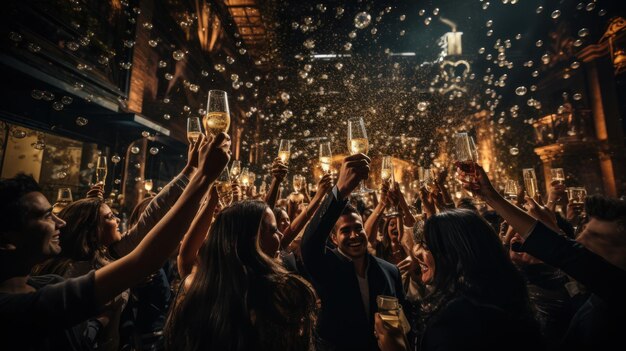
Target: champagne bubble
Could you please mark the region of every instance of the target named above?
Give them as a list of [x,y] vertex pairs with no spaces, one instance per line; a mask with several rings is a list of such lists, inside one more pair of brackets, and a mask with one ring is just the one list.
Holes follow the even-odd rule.
[[308,49],[313,49],[315,46],[315,41],[312,39],[308,39],[303,42],[303,46]]
[[111,157],[111,162],[115,164],[119,163],[121,161],[121,157],[118,155],[116,154]]
[[171,118],[170,114],[164,114],[163,117],[165,120],[170,120]]
[[132,48],[135,44],[135,42],[130,40],[125,40],[123,43],[125,47],[130,48]]
[[[345,51],[347,51],[351,50],[352,46],[352,43],[348,42],[346,43],[345,43],[343,47]],[[401,34],[402,36],[402,33]]]
[[493,25],[493,21],[492,20],[488,20],[486,23],[486,27],[488,27],[488,28],[492,26]]
[[602,9],[598,11],[598,16],[605,16],[607,12],[605,9]]
[[64,106],[60,101],[57,101],[52,104],[52,108],[57,111],[59,111],[63,110]]
[[428,26],[431,23],[432,19],[431,17],[427,17],[426,19],[425,17],[424,24]]
[[149,40],[148,43],[151,47],[156,47],[158,44],[159,43],[155,40]]
[[158,67],[160,68],[164,68],[167,67],[167,62],[162,60],[161,59],[158,63]]
[[428,107],[428,103],[422,101],[417,104],[417,107],[420,112],[424,112],[427,108]]
[[223,64],[216,64],[214,67],[215,70],[219,72],[223,72],[227,69],[226,68]]
[[586,11],[590,11],[589,12],[595,9],[596,6],[595,2],[589,2],[585,7]]
[[149,151],[151,155],[155,155],[159,153],[159,148],[157,147],[151,147],[149,150]]
[[560,17],[561,13],[561,11],[559,10],[554,10],[551,14],[551,18],[554,19],[558,19]]
[[589,29],[587,28],[583,28],[578,31],[578,36],[582,38],[585,37],[587,37],[590,33]]
[[130,150],[132,152],[130,153],[137,154],[140,152],[140,148],[137,146],[132,146]]
[[232,64],[236,61],[235,60],[233,57],[229,56],[227,56],[226,61],[228,64]]
[[521,96],[525,95],[527,92],[527,88],[524,86],[518,86],[515,91],[516,95]]
[[248,51],[244,48],[241,48],[238,50],[239,54],[243,55]]
[[404,21],[406,19],[406,15],[402,14],[404,15],[402,15],[399,17],[400,21]]
[[171,80],[173,79],[173,75],[169,73],[166,73],[164,76],[165,79],[167,80]]
[[580,66],[580,62],[576,61],[575,61],[571,63],[570,67],[573,69],[578,69]]
[[182,60],[185,56],[185,53],[181,50],[177,50],[173,52],[172,55],[174,59],[174,60],[178,61]]
[[573,96],[573,100],[578,101],[582,99],[582,94],[578,93],[575,93]]
[[338,70],[341,70],[343,68],[343,64],[340,62],[339,62],[335,64],[335,68]]
[[515,147],[511,147],[509,151],[511,155],[515,156],[519,154],[519,149]]
[[28,50],[34,53],[40,52],[41,48],[39,45],[33,43],[29,43],[27,46]]
[[68,42],[66,45],[69,50],[73,51],[77,51],[80,47],[80,45],[78,43],[74,42]]
[[151,30],[153,28],[153,24],[148,22],[144,22],[146,23],[143,23],[143,27],[149,30]]
[[77,125],[82,127],[87,125],[88,123],[88,119],[84,117],[80,116],[76,118],[75,122]]
[[538,47],[544,46],[543,45],[543,41],[541,40],[537,40],[535,44],[537,48]]
[[147,131],[142,131],[141,133],[142,137],[146,138],[150,136],[150,133]]
[[230,79],[233,81],[238,81],[239,79],[239,78],[238,74],[231,74]]
[[9,39],[15,42],[19,42],[23,40],[22,35],[16,32],[10,32],[9,35]]
[[359,12],[354,18],[354,23],[355,27],[359,29],[363,29],[367,27],[371,22],[371,16],[369,13],[365,12]]
[[543,64],[549,64],[550,62],[550,56],[547,54],[543,54],[545,55],[542,55],[541,59]]
[[68,105],[72,103],[73,101],[73,99],[69,96],[64,96],[61,98],[61,102],[65,105]]
[[31,91],[31,96],[33,99],[40,100],[43,98],[44,94],[44,92],[40,90],[36,90],[36,89]]

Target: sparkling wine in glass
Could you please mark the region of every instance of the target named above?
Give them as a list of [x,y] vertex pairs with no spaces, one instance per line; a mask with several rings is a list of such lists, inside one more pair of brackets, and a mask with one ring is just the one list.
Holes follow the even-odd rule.
[[475,177],[476,173],[476,170],[474,165],[478,158],[477,150],[473,141],[467,133],[462,132],[454,134],[454,142],[457,159],[457,165],[462,171]]
[[293,176],[293,182],[294,194],[299,194],[300,189],[301,189],[305,182],[305,180],[304,176],[297,174]]
[[[394,168],[391,156],[384,156],[382,160],[381,167],[381,178],[383,182],[389,183],[389,191],[395,191],[395,181]],[[391,210],[385,213],[386,216],[394,216],[398,214],[398,208],[394,205]]]
[[71,189],[66,187],[58,188],[58,192],[56,201],[52,208],[52,213],[56,215],[58,215],[61,211],[64,208],[68,205],[73,201]]
[[231,204],[233,197],[231,178],[228,167],[224,167],[222,171],[215,182],[216,191],[217,191],[221,207],[223,208]]
[[202,132],[200,118],[198,117],[189,117],[187,120],[187,137],[190,143],[194,144],[198,141],[199,137]]
[[290,141],[286,139],[282,139],[280,140],[278,156],[284,164],[288,163],[288,161],[290,157]]
[[208,94],[207,113],[203,120],[205,130],[208,136],[214,136],[222,132],[228,132],[230,125],[230,119],[229,106],[226,92],[219,90],[210,90]]
[[[360,153],[367,154],[369,146],[368,139],[364,123],[363,118],[358,117],[356,118],[352,118],[348,120],[348,148],[351,155],[354,155]],[[359,187],[353,194],[358,195],[363,195],[367,193],[374,191],[366,188],[361,180]]]
[[106,156],[98,156],[98,158],[96,164],[96,183],[100,182],[104,185],[106,179],[107,173],[107,160]]
[[332,159],[332,153],[330,145],[330,142],[325,142],[320,144],[319,156],[319,160],[321,167],[324,172],[325,173],[329,173]]
[[248,187],[250,184],[249,172],[247,167],[244,167],[241,172],[240,177],[241,185],[244,187]]
[[551,180],[553,181],[557,181],[559,185],[564,185],[565,179],[564,171],[563,168],[552,168],[551,171]]
[[537,180],[535,172],[533,168],[525,168],[527,169],[523,169],[523,177],[524,181],[525,189],[529,197],[533,198],[539,193],[538,188]]
[[512,202],[518,201],[517,200],[517,196],[519,192],[519,190],[518,185],[516,181],[511,179],[507,179],[505,184],[504,193],[506,199]]
[[241,167],[241,162],[238,160],[233,160],[231,167],[230,172],[231,179],[235,180],[236,179],[240,176],[242,170]]
[[584,204],[587,193],[586,188],[582,187],[569,187],[567,188],[568,200],[570,201],[574,204]]
[[144,189],[148,192],[149,192],[153,189],[154,183],[153,185],[153,180],[149,179],[146,179],[144,182]]

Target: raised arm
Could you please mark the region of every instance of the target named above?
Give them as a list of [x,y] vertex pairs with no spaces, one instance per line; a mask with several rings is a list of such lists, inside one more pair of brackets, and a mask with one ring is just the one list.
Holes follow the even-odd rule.
[[187,228],[196,214],[198,205],[206,192],[228,162],[230,155],[230,138],[225,133],[221,133],[209,143],[202,135],[199,140],[199,169],[170,211],[152,228],[148,234],[132,252],[120,259],[100,269],[95,272],[95,293],[96,303],[101,306],[152,272],[159,269],[179,243],[184,233],[181,228]]
[[389,185],[387,182],[383,182],[381,189],[381,193],[380,200],[370,215],[367,219],[364,225],[364,229],[366,233],[368,242],[371,248],[375,248],[377,241],[377,237],[379,225],[378,226],[379,222],[383,215],[388,202],[388,197]]
[[216,189],[213,185],[209,191],[207,201],[201,207],[190,226],[182,241],[177,258],[177,267],[180,277],[183,278],[190,274],[196,262],[198,252],[208,232],[213,219],[213,215],[217,206],[219,199]]
[[415,217],[412,214],[410,210],[409,206],[397,182],[394,185],[393,191],[398,199],[398,204],[400,212],[401,210],[403,220],[405,225],[412,228],[416,221]]
[[287,174],[288,170],[287,166],[283,163],[278,156],[272,163],[272,181],[271,183],[265,199],[266,202],[270,208],[274,208],[277,201],[279,191],[280,183],[283,181]]
[[[124,256],[133,250],[156,224],[172,207],[177,200],[181,195],[195,171],[198,164],[198,143],[194,143],[189,146],[187,163],[183,170],[152,199],[139,218],[136,224],[128,230],[127,234],[122,237],[122,240],[112,244],[109,249],[118,258]],[[187,228],[180,228],[184,230]]]
[[301,245],[301,251],[304,264],[307,270],[314,279],[323,279],[325,270],[322,259],[325,249],[325,243],[335,224],[347,202],[347,198],[352,191],[361,181],[368,178],[370,158],[362,154],[355,154],[344,159],[337,184],[323,202],[311,220],[304,233]]

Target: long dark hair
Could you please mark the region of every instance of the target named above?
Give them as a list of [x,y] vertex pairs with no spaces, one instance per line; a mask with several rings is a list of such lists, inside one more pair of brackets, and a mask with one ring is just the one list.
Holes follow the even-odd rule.
[[302,279],[290,274],[261,251],[258,242],[258,234],[262,218],[268,206],[262,201],[243,201],[231,205],[218,214],[199,253],[199,263],[188,293],[172,307],[166,327],[166,347],[171,350],[243,350],[308,349],[311,342],[311,332],[314,322],[315,296],[312,290]]
[[392,240],[389,234],[389,228],[392,220],[396,218],[398,229],[399,235],[401,235],[399,226],[401,225],[399,217],[393,216],[391,217],[386,217],[382,223],[381,227],[382,235],[382,240],[380,244],[376,246],[376,256],[384,260],[391,262],[393,258]]
[[439,213],[427,219],[424,228],[425,245],[434,258],[435,270],[432,293],[426,296],[424,307],[427,318],[433,315],[455,297],[464,296],[479,303],[494,305],[503,310],[510,316],[523,319],[532,319],[532,317],[526,285],[521,275],[510,260],[495,231],[481,216],[470,210],[456,209]]
[[67,206],[59,213],[59,217],[66,222],[66,226],[60,229],[60,245],[62,249],[59,255],[47,261],[35,271],[39,274],[48,274],[52,273],[61,275],[65,275],[71,263],[79,261],[89,261],[92,267],[97,269],[109,263],[114,260],[109,254],[106,247],[100,242],[99,235],[99,226],[101,222],[100,208],[104,203],[103,199],[95,198],[85,198],[73,202]]

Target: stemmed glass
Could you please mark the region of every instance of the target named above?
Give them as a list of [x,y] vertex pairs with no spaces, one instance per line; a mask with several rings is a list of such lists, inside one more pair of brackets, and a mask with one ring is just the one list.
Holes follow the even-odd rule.
[[280,140],[278,156],[281,160],[283,163],[287,164],[290,157],[290,141],[286,139],[282,139]]
[[228,100],[226,92],[219,90],[210,90],[208,94],[207,113],[203,122],[207,136],[214,136],[222,132],[228,132],[230,125],[230,117]]
[[574,204],[584,204],[587,193],[586,188],[582,187],[569,187],[567,188],[568,200],[570,201]]
[[320,144],[319,155],[319,160],[321,167],[325,174],[330,172],[331,161],[332,159],[332,153],[331,149],[330,142],[325,142]]
[[148,192],[150,192],[153,188],[153,180],[149,179],[146,179],[144,182],[144,189]]
[[511,179],[507,179],[505,185],[504,191],[505,197],[506,198],[510,201],[514,202],[517,200],[517,196],[519,192],[519,190],[518,185],[516,181]]
[[551,180],[553,181],[557,181],[559,185],[563,185],[565,181],[564,171],[563,168],[552,168],[551,171]]
[[525,168],[527,169],[523,169],[523,177],[524,181],[525,189],[529,197],[534,198],[538,193],[537,179],[536,176],[535,172],[533,168]]
[[454,137],[454,142],[457,159],[457,166],[464,172],[468,174],[472,177],[476,177],[476,170],[474,165],[478,158],[478,153],[474,142],[472,138],[465,132],[456,133]]
[[64,208],[73,201],[71,189],[66,187],[63,187],[58,189],[58,193],[56,202],[53,206],[52,211],[55,215],[59,214],[63,208]]
[[[392,160],[392,156],[384,156],[382,160],[381,171],[381,178],[383,182],[388,182],[390,185],[388,191],[395,191],[395,180],[394,169]],[[386,216],[394,216],[398,215],[398,210],[396,205],[393,205],[391,212],[386,212]]]
[[198,141],[199,137],[202,132],[201,124],[200,119],[199,117],[189,117],[187,120],[187,137],[190,143],[194,144]]
[[229,172],[228,167],[224,167],[224,168],[216,180],[215,185],[220,203],[221,207],[223,208],[231,204],[233,199],[233,195],[230,175]]
[[[362,153],[363,154],[367,154],[369,145],[366,131],[363,119],[359,117],[355,118],[348,119],[348,133],[347,137],[348,141],[348,148],[351,155]],[[355,195],[363,195],[372,192],[373,190],[365,188],[363,181],[361,181],[358,189],[352,193]]]
[[241,173],[241,162],[238,160],[233,160],[230,171],[231,179],[234,180],[238,178]]
[[304,176],[297,174],[293,176],[293,182],[294,194],[298,195],[299,194],[300,194],[299,190],[301,189],[305,182],[305,180]]
[[102,182],[103,186],[104,186],[107,174],[107,160],[106,156],[98,156],[96,164],[96,183],[101,182]]

